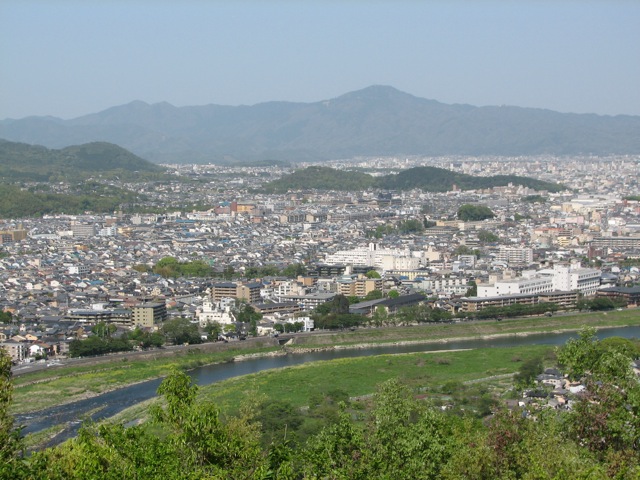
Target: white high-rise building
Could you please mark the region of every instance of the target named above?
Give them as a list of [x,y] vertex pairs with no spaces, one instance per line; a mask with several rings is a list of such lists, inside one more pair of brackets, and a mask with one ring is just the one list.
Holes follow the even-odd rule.
[[553,272],[553,282],[555,290],[568,291],[577,291],[586,296],[590,296],[595,294],[600,285],[601,271],[597,269],[574,267],[566,265],[554,265]]

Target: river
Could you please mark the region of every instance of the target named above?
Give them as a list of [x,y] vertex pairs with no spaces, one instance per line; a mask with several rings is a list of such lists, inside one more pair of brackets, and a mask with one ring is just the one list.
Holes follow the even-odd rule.
[[[377,346],[358,349],[340,349],[294,354],[284,356],[262,357],[236,362],[203,366],[188,372],[195,383],[201,386],[243,375],[311,362],[385,354],[394,354],[481,348],[512,347],[534,345],[562,345],[570,338],[578,336],[576,332],[555,334],[551,333],[507,336],[487,339],[475,339],[422,344]],[[23,425],[23,434],[35,433],[59,425],[64,425],[64,430],[53,439],[51,445],[56,444],[75,436],[83,420],[99,421],[114,416],[125,409],[156,396],[156,391],[162,379],[154,379],[112,391],[87,399],[49,408],[36,412],[16,416],[16,425]],[[619,327],[599,330],[597,334],[599,339],[615,336],[627,338],[640,338],[640,327]]]

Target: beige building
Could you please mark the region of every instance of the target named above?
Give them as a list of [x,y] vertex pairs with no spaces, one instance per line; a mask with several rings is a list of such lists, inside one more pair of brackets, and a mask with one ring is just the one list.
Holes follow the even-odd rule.
[[162,303],[153,303],[149,302],[139,304],[132,307],[132,322],[134,326],[145,328],[152,328],[163,322],[167,317],[167,313],[166,304]]

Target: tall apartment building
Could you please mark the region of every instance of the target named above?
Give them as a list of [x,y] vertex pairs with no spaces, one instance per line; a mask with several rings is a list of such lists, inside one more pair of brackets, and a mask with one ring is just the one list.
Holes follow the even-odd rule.
[[530,265],[533,261],[533,249],[529,248],[501,246],[495,254],[495,260],[501,262],[507,263],[509,265]]
[[147,303],[141,303],[132,307],[132,321],[133,325],[145,328],[152,328],[163,322],[167,317],[166,303],[145,302]]
[[257,282],[247,283],[224,282],[215,284],[210,288],[211,297],[214,302],[220,301],[224,298],[234,298],[244,300],[250,303],[257,303],[261,301],[260,292],[262,288],[262,284]]
[[80,238],[86,238],[94,236],[96,234],[96,230],[95,225],[91,224],[75,223],[71,223],[70,227],[73,237]]
[[27,238],[28,231],[21,228],[17,229],[0,231],[0,244],[6,244],[18,242]]
[[601,271],[597,269],[573,267],[566,265],[554,265],[553,272],[553,285],[555,290],[568,291],[576,291],[586,296],[591,296],[595,294],[600,285]]
[[355,275],[341,278],[337,280],[338,288],[338,293],[347,296],[352,296],[365,297],[370,292],[374,290],[382,290],[383,286],[383,280],[380,278],[374,279],[376,278],[371,279],[361,275],[356,276]]

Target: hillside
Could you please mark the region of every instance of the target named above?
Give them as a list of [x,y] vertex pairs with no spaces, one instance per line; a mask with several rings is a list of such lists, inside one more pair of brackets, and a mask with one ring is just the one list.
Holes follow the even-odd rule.
[[163,169],[135,155],[119,146],[103,142],[97,142],[81,145],[67,147],[60,150],[54,150],[39,146],[0,140],[0,177],[5,181],[48,181],[56,178],[83,177],[98,173],[135,172],[162,173]]
[[560,191],[565,188],[561,185],[542,181],[530,178],[511,175],[502,175],[486,177],[479,177],[453,172],[445,169],[434,167],[417,167],[405,170],[399,173],[375,178],[365,173],[337,170],[326,167],[308,167],[269,183],[264,186],[264,191],[276,193],[283,193],[289,190],[306,190],[310,189],[325,190],[355,191],[373,187],[390,190],[405,190],[418,189],[431,192],[442,192],[449,191],[455,185],[462,190],[483,189],[511,184],[524,186],[540,191],[544,190],[554,192]]
[[52,117],[34,117],[0,120],[0,137],[16,141],[41,144],[53,148],[94,141],[105,141],[118,144],[143,157],[158,163],[224,163],[265,160],[302,161],[345,158],[356,156],[433,155],[636,154],[640,153],[640,117],[560,113],[547,110],[502,106],[477,107],[469,105],[450,105],[413,96],[385,86],[373,86],[332,99],[311,103],[270,102],[249,106],[227,106],[215,105],[176,107],[167,103],[149,104],[138,101],[74,119],[64,120]]

